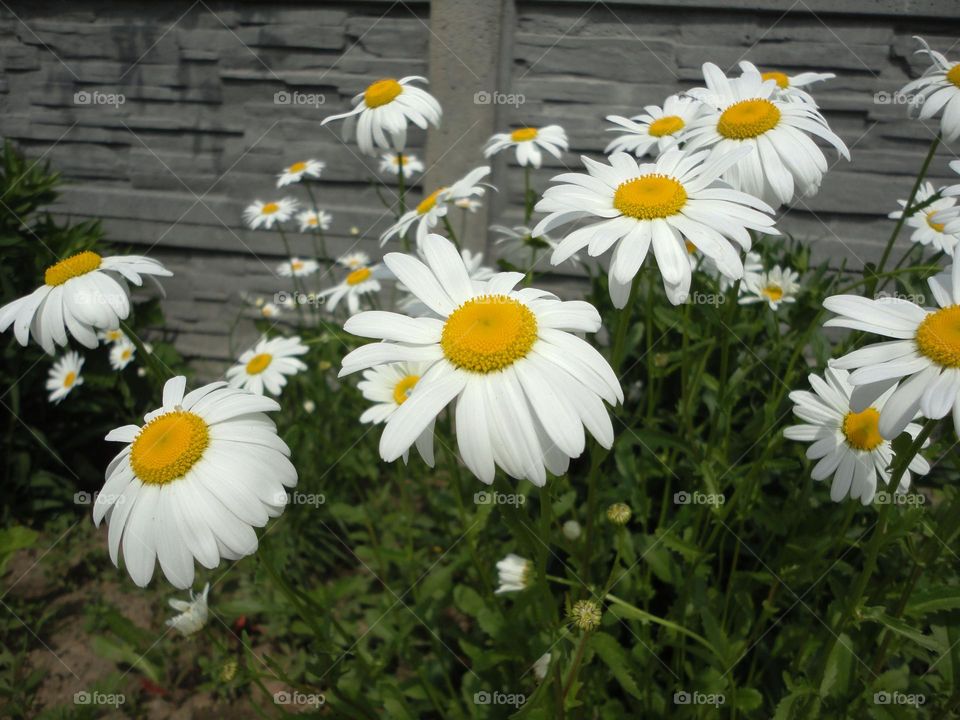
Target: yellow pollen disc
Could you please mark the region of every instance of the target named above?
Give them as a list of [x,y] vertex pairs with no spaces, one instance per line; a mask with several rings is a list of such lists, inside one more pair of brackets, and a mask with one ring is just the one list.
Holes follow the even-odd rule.
[[62,260],[46,269],[45,274],[45,283],[49,286],[56,286],[64,284],[71,279],[91,272],[100,267],[102,259],[100,255],[91,251],[85,251]]
[[960,367],[960,305],[953,305],[928,314],[917,329],[915,339],[917,350],[937,364],[944,367],[956,368]]
[[447,188],[444,187],[440,187],[424,198],[416,207],[416,212],[421,215],[425,214],[431,210],[435,205],[441,192]]
[[504,295],[485,295],[469,300],[458,308],[448,317],[441,334],[441,347],[447,359],[456,366],[472,372],[487,373],[502,370],[527,355],[537,338],[538,328],[536,318],[532,311],[521,303]]
[[688,240],[685,240],[685,245],[687,252],[691,255],[695,254],[698,250],[695,244]]
[[779,286],[771,283],[762,289],[762,294],[769,299],[775,302],[782,300],[784,293],[783,289]]
[[254,375],[262,373],[272,363],[272,355],[268,353],[262,353],[256,355],[247,362],[246,369],[247,374]]
[[308,218],[307,224],[313,226],[319,225],[318,224],[318,218],[315,216],[310,216],[312,217]]
[[131,446],[130,463],[137,477],[146,484],[163,485],[183,476],[202,456],[209,443],[208,425],[198,415],[180,410],[176,410],[158,417],[143,427]]
[[685,124],[682,118],[678,116],[664,116],[654,121],[649,125],[648,134],[654,137],[660,137],[672,135],[685,127]]
[[368,268],[362,267],[348,274],[345,280],[346,283],[351,286],[356,285],[365,281],[372,275],[372,271]]
[[77,377],[75,372],[69,371],[64,378],[63,382],[63,386],[67,388],[72,387]]
[[264,215],[270,215],[276,213],[280,208],[279,204],[275,202],[269,202],[262,206],[261,213]]
[[926,221],[929,227],[933,229],[934,231],[942,233],[944,231],[945,225],[944,223],[939,223],[934,221],[933,218],[937,211],[933,211],[926,213]]
[[772,102],[766,99],[759,98],[737,102],[726,109],[722,114],[717,125],[717,131],[726,138],[743,140],[756,137],[776,127],[781,117],[781,112]]
[[960,63],[956,63],[946,74],[946,79],[950,82],[957,87],[960,87]]
[[870,407],[858,413],[852,411],[843,418],[842,431],[848,445],[856,450],[869,451],[882,444],[883,440],[878,428],[880,414],[876,409]]
[[126,349],[122,352],[121,357],[124,361],[130,358],[132,354],[130,350]]
[[291,268],[294,270],[298,270],[302,269],[304,265],[302,261],[296,260],[295,261],[291,261]]
[[762,72],[761,77],[763,81],[774,80],[780,89],[787,89],[790,85],[788,76],[784,73],[779,71]]
[[512,131],[510,136],[512,141],[517,142],[529,141],[535,139],[538,134],[538,130],[535,128],[523,128]]
[[371,84],[365,91],[364,96],[364,102],[368,108],[373,108],[380,107],[393,101],[402,91],[402,86],[395,79],[390,78],[380,80]]
[[303,172],[307,167],[307,163],[300,161],[302,162],[297,162],[290,166],[287,170],[287,172],[292,173],[298,173]]
[[614,194],[613,206],[624,215],[638,219],[666,218],[679,212],[686,204],[687,194],[683,185],[673,177],[657,174],[649,174],[625,182],[618,186]]
[[420,376],[416,375],[407,375],[397,383],[394,389],[393,394],[394,399],[397,404],[403,404],[408,398],[411,391],[418,381]]

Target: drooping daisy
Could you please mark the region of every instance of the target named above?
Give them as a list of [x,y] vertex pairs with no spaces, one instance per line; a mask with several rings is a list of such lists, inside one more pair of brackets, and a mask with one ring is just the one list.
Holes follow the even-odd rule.
[[[808,459],[818,461],[810,474],[814,480],[821,481],[833,475],[830,496],[835,503],[848,496],[868,506],[873,500],[879,483],[881,490],[885,489],[891,478],[890,468],[895,456],[892,443],[884,439],[879,430],[879,421],[895,388],[890,388],[868,406],[858,411],[851,407],[851,395],[854,389],[846,369],[828,368],[823,379],[813,373],[807,377],[814,392],[792,391],[789,396],[795,404],[793,411],[805,424],[785,428],[784,435],[789,439],[811,443],[806,454]],[[922,475],[930,471],[929,463],[918,454],[910,463],[895,492],[905,493],[910,485],[912,472]],[[906,425],[907,432],[915,438],[922,429],[916,422]]]
[[50,394],[48,400],[58,405],[75,387],[83,384],[83,379],[81,375],[81,370],[85,360],[75,351],[69,351],[55,361],[49,372],[46,387]]
[[395,177],[399,175],[402,167],[402,170],[404,179],[410,179],[413,175],[424,171],[424,165],[416,156],[404,153],[387,153],[382,156],[379,168],[380,172]]
[[357,127],[356,139],[360,151],[367,155],[375,155],[377,147],[399,153],[405,148],[408,121],[425,130],[430,125],[439,126],[442,113],[439,103],[429,93],[411,84],[416,81],[426,83],[427,79],[417,76],[408,76],[399,80],[388,78],[376,81],[351,100],[355,108],[349,112],[324,118],[321,124],[325,125],[332,121],[345,118],[349,121],[344,131],[348,132],[356,117]]
[[423,198],[417,206],[403,215],[397,222],[385,231],[381,237],[382,246],[392,237],[404,237],[412,225],[417,224],[416,235],[418,245],[447,213],[449,204],[461,199],[484,195],[486,188],[478,183],[490,173],[490,166],[483,166],[474,169],[465,176],[448,187],[444,186],[438,188]]
[[121,371],[129,365],[135,357],[136,349],[133,343],[127,340],[115,343],[112,347],[109,354],[109,361],[113,370],[117,371]]
[[[357,386],[364,398],[376,404],[367,409],[360,417],[360,423],[380,424],[385,422],[407,401],[428,364],[414,362],[389,364],[365,370],[363,374],[363,379]],[[434,463],[433,436],[434,424],[432,420],[416,440],[416,447],[421,456],[428,465],[433,467]],[[402,455],[403,462],[407,463],[408,451]]]
[[152,578],[157,559],[166,578],[181,590],[193,586],[195,557],[205,568],[214,569],[222,558],[235,560],[255,552],[259,541],[253,528],[265,526],[269,518],[281,514],[287,501],[285,487],[295,487],[298,473],[289,460],[290,448],[277,436],[275,423],[264,414],[281,408],[273,399],[228,387],[226,382],[214,382],[184,395],[186,380],[180,376],[168,380],[164,387],[162,406],[144,416],[145,426],[129,425],[111,431],[105,440],[128,443],[107,467],[106,482],[94,505],[93,518],[97,527],[104,518],[109,524],[108,543],[111,560],[118,566],[121,547],[128,573],[138,586],[146,586]]
[[31,294],[13,301],[0,308],[0,332],[5,332],[12,324],[16,340],[25,347],[31,336],[49,354],[54,354],[56,345],[66,346],[68,333],[84,346],[92,349],[98,346],[97,332],[117,329],[121,320],[125,320],[130,312],[130,304],[128,282],[138,286],[142,285],[142,275],[168,277],[173,274],[154,259],[136,255],[103,257],[93,251],[85,251],[62,260],[46,269],[43,284]]
[[690,126],[685,145],[691,151],[709,147],[717,156],[743,146],[751,147],[754,151],[740,156],[739,161],[724,172],[723,179],[735,188],[760,198],[774,207],[791,201],[795,195],[810,196],[818,191],[823,175],[828,169],[826,158],[811,136],[819,137],[833,146],[841,156],[849,160],[849,153],[843,141],[832,131],[816,107],[807,103],[791,102],[778,98],[778,84],[774,80],[763,81],[759,73],[747,73],[736,79],[727,78],[716,65],[707,62],[703,67],[707,87],[688,91],[703,103],[703,113]]
[[166,621],[166,625],[175,629],[184,636],[192,635],[202,629],[208,621],[208,596],[210,585],[206,583],[203,590],[200,594],[195,594],[191,588],[190,593],[190,601],[185,601],[173,598],[169,600],[170,606],[180,614]]
[[943,139],[950,144],[960,136],[960,62],[949,61],[944,55],[931,49],[923,38],[915,36],[916,40],[923,46],[916,54],[926,54],[933,64],[925,71],[921,77],[908,83],[901,89],[900,94],[912,97],[911,109],[919,112],[919,120],[929,120],[942,111],[940,127]]
[[287,277],[302,277],[311,275],[319,270],[319,263],[312,259],[302,259],[298,257],[293,257],[277,266],[276,271],[280,276]]
[[556,476],[566,471],[570,458],[579,456],[585,448],[584,426],[605,448],[613,443],[613,428],[602,400],[613,405],[624,398],[618,380],[603,356],[573,332],[597,332],[601,321],[594,307],[583,301],[563,302],[548,292],[531,288],[513,290],[524,277],[522,273],[498,273],[486,282],[471,281],[462,258],[450,241],[438,235],[428,235],[422,246],[426,264],[410,255],[389,252],[383,260],[394,275],[432,311],[433,317],[412,318],[392,312],[365,312],[348,319],[343,328],[356,335],[384,340],[357,348],[344,358],[340,376],[392,362],[420,360],[429,364],[411,397],[388,419],[380,443],[381,457],[389,463],[403,454],[444,407],[454,401],[457,442],[463,462],[482,482],[492,483],[497,465],[514,478],[525,478],[539,486],[545,485],[547,469]]
[[700,112],[700,102],[692,98],[673,95],[665,100],[663,108],[653,105],[645,106],[644,113],[630,118],[615,115],[607,116],[607,120],[619,127],[606,129],[611,132],[627,132],[608,143],[604,153],[621,152],[632,153],[639,158],[651,153],[658,154],[675,146],[683,140],[687,128]]
[[772,209],[759,199],[716,182],[723,173],[755,149],[741,146],[725,154],[687,153],[676,148],[665,151],[653,162],[640,165],[627,153],[615,153],[609,157],[610,166],[582,157],[589,174],[567,173],[553,179],[565,183],[548,188],[535,209],[549,214],[532,231],[537,238],[561,225],[586,217],[598,220],[569,233],[554,250],[550,262],[559,264],[584,247],[594,258],[616,245],[610,262],[609,291],[616,308],[625,306],[632,281],[652,246],[669,300],[676,305],[685,301],[691,284],[691,267],[686,243],[691,241],[702,254],[712,259],[721,273],[734,281],[743,276],[743,266],[737,246],[748,251],[752,245],[748,229],[768,234],[780,234],[773,228]]
[[937,419],[944,417],[952,408],[955,427],[960,435],[960,263],[955,263],[947,271],[929,279],[928,285],[939,308],[924,308],[903,298],[887,297],[872,299],[848,295],[831,296],[824,301],[824,307],[839,316],[826,321],[825,326],[855,329],[890,337],[892,341],[872,344],[831,361],[831,367],[852,370],[849,381],[857,387],[852,396],[852,407],[861,411],[894,385],[903,380],[885,405],[878,428],[885,439],[892,439],[898,436],[920,411],[925,417]]
[[494,134],[488,141],[484,150],[484,157],[489,158],[506,149],[515,148],[517,163],[521,166],[539,168],[542,162],[542,148],[559,160],[562,156],[562,152],[568,150],[568,143],[565,131],[558,125],[550,125],[541,128],[525,127],[516,129],[511,132]]
[[370,258],[368,254],[357,251],[359,252],[348,253],[337,258],[337,263],[347,269],[354,270],[370,265]]
[[308,210],[298,214],[297,219],[300,225],[300,232],[309,232],[319,230],[325,231],[330,228],[332,220],[332,215],[322,210],[316,211]]
[[106,344],[111,344],[119,342],[127,341],[128,339],[124,332],[118,328],[109,330],[98,332],[97,337],[100,341]]
[[785,73],[777,70],[762,72],[752,63],[748,61],[740,61],[739,66],[742,73],[759,75],[762,81],[776,81],[778,97],[787,100],[805,102],[812,105],[817,105],[813,97],[803,88],[813,84],[835,78],[835,74],[829,73],[804,72],[794,76],[789,76]]
[[291,184],[300,182],[304,177],[311,178],[318,178],[325,167],[325,163],[314,159],[295,162],[278,175],[277,186],[279,188]]
[[272,228],[275,223],[283,223],[289,221],[300,205],[295,198],[286,197],[278,200],[264,203],[258,199],[244,210],[244,220],[252,230],[262,227],[268,230]]
[[776,311],[783,302],[788,304],[796,302],[796,295],[800,288],[799,279],[799,273],[789,268],[783,268],[776,266],[770,270],[747,276],[743,284],[744,290],[739,299],[739,304],[751,304],[761,302],[766,302],[772,310]]
[[533,567],[530,561],[516,554],[510,553],[496,564],[498,575],[499,586],[494,594],[501,594],[511,592],[519,592],[530,586]]
[[266,393],[279,396],[287,381],[286,376],[291,376],[306,370],[306,365],[297,357],[308,352],[308,347],[302,344],[298,336],[286,338],[261,339],[254,347],[242,353],[236,364],[227,370],[226,377],[231,387],[239,387],[259,395]]
[[[956,206],[956,199],[952,197],[944,197],[933,199],[938,192],[930,182],[924,182],[918,190],[914,202],[914,206],[926,203],[924,207],[906,218],[905,224],[914,229],[911,237],[912,241],[952,256],[958,239],[957,235],[946,232],[946,223],[950,215],[950,209]],[[898,202],[902,209],[891,213],[887,216],[892,219],[900,219],[907,204],[907,200],[901,198]]]
[[347,274],[339,284],[318,293],[318,298],[326,298],[326,306],[330,312],[334,312],[342,299],[346,298],[349,315],[353,315],[359,312],[361,296],[377,293],[381,290],[380,280],[390,276],[380,264],[375,265],[359,267]]

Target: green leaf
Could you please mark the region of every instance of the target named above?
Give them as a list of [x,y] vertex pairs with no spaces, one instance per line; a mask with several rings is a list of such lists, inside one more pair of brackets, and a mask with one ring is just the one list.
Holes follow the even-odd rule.
[[613,636],[602,632],[597,632],[589,639],[589,645],[609,668],[624,690],[634,697],[641,698],[641,692],[629,670],[629,664],[628,655]]
[[854,653],[851,639],[845,634],[841,634],[834,645],[828,658],[820,688],[820,696],[825,697],[842,697],[848,692],[854,659]]
[[942,610],[951,610],[960,608],[960,587],[952,586],[942,586],[934,589],[916,593],[911,598],[905,609],[905,614],[916,617],[921,617],[926,614]]
[[877,622],[885,626],[894,632],[915,642],[923,647],[936,653],[941,654],[947,650],[935,637],[926,634],[919,630],[914,628],[904,621],[886,614],[881,607],[870,607],[864,609],[864,618],[869,621]]

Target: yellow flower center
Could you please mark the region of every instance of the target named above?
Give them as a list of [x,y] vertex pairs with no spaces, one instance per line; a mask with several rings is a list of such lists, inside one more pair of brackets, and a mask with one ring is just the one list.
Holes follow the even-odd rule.
[[202,456],[209,443],[209,432],[206,422],[195,414],[180,410],[176,410],[157,417],[141,429],[131,448],[130,463],[137,477],[146,484],[162,485],[184,476]]
[[65,376],[63,382],[63,387],[68,388],[72,387],[72,386],[76,380],[77,374],[73,371],[69,371]]
[[115,342],[123,338],[123,332],[119,330],[110,330],[106,332],[106,339],[111,342]]
[[85,251],[64,259],[46,269],[45,274],[45,283],[49,286],[56,286],[64,284],[71,279],[91,272],[100,267],[102,260],[101,256],[91,251]]
[[421,215],[425,214],[431,210],[435,206],[441,192],[447,188],[444,187],[440,187],[424,198],[416,207],[416,212]]
[[682,118],[678,116],[665,116],[655,120],[649,125],[648,134],[654,137],[660,137],[672,135],[685,127],[685,124]]
[[928,314],[916,330],[915,340],[918,351],[940,366],[954,368],[960,367],[960,305],[953,305]]
[[842,431],[848,445],[856,450],[869,451],[882,444],[883,440],[878,428],[880,414],[876,409],[869,407],[860,412],[850,412],[843,418]]
[[781,117],[781,112],[772,102],[766,99],[758,98],[738,102],[727,108],[722,114],[718,122],[717,131],[726,138],[743,140],[756,137],[776,127]]
[[261,212],[264,215],[270,215],[276,213],[280,208],[279,204],[275,202],[270,202],[263,205]]
[[780,89],[785,89],[789,88],[790,84],[788,76],[784,73],[779,71],[769,71],[761,74],[762,81],[774,80]]
[[389,103],[402,93],[402,86],[394,79],[388,78],[374,82],[365,90],[364,97],[364,101],[367,107],[372,108],[380,107]]
[[297,162],[290,166],[287,170],[288,173],[294,173],[294,174],[303,172],[307,167],[307,163],[300,161],[302,162]]
[[929,227],[935,231],[940,233],[944,232],[945,224],[943,223],[934,222],[933,217],[938,211],[931,211],[926,213],[926,221]]
[[537,321],[532,311],[521,303],[504,295],[487,295],[474,298],[461,305],[448,318],[441,334],[441,347],[447,359],[456,366],[472,372],[487,373],[501,370],[527,355],[537,338]]
[[315,215],[311,215],[307,220],[307,224],[311,226],[317,226],[319,221],[318,217]]
[[510,136],[512,141],[517,142],[529,141],[535,139],[538,134],[538,130],[535,128],[531,128],[523,128],[512,131]]
[[291,268],[294,270],[300,270],[303,268],[304,264],[302,261],[298,260],[292,260],[291,263]]
[[956,63],[946,74],[946,79],[954,85],[960,89],[960,63]]
[[673,177],[657,174],[649,174],[625,182],[618,186],[614,194],[613,206],[624,215],[638,219],[647,219],[664,218],[678,213],[686,204],[687,194],[683,185]]
[[361,283],[367,280],[372,274],[371,268],[361,267],[348,274],[345,280],[346,284],[353,286]]
[[784,292],[781,286],[774,284],[767,284],[760,292],[771,301],[778,302],[784,297]]
[[128,349],[124,349],[121,354],[121,359],[126,360],[130,359],[132,355],[132,351]]
[[262,373],[272,363],[272,355],[268,353],[262,353],[256,355],[247,362],[246,367],[246,372],[250,375],[256,375]]
[[408,398],[411,391],[418,381],[420,376],[416,375],[407,375],[397,383],[394,388],[393,395],[395,402],[399,405],[404,403]]

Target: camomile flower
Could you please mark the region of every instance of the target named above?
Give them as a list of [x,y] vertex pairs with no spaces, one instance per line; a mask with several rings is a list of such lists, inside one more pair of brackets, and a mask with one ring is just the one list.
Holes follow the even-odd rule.
[[483,483],[492,483],[497,465],[513,477],[527,479],[539,486],[545,485],[547,469],[556,476],[566,472],[570,458],[579,456],[585,448],[585,427],[604,448],[612,445],[613,427],[602,401],[614,405],[623,400],[622,390],[609,364],[591,345],[573,333],[598,331],[601,318],[594,307],[583,301],[563,302],[548,292],[532,288],[514,289],[523,278],[523,273],[498,273],[485,282],[471,281],[462,258],[450,241],[438,235],[427,235],[422,246],[426,264],[411,255],[388,253],[383,260],[392,273],[434,313],[432,317],[413,318],[393,312],[363,312],[348,319],[343,328],[353,334],[383,340],[356,349],[344,357],[340,376],[394,362],[424,362],[428,364],[413,393],[387,421],[380,443],[380,456],[389,463],[401,456],[445,407],[452,402],[459,450],[463,462]]
[[291,376],[303,371],[308,367],[297,357],[308,352],[308,347],[302,344],[298,336],[286,338],[261,339],[254,347],[242,353],[236,364],[227,370],[226,379],[231,387],[239,387],[259,395],[266,393],[279,396],[287,381],[286,376]]
[[330,228],[332,220],[332,215],[322,210],[316,211],[308,210],[298,214],[297,219],[300,225],[300,232],[309,232],[319,230],[325,231]]
[[379,168],[380,172],[395,177],[399,175],[402,167],[402,171],[404,179],[410,179],[413,175],[424,171],[424,164],[414,155],[403,153],[389,153],[382,155]]
[[311,275],[319,270],[319,263],[312,259],[302,259],[298,257],[293,257],[277,266],[276,271],[280,276],[287,277],[302,277]]
[[687,128],[700,112],[700,102],[692,98],[673,95],[665,100],[663,108],[653,105],[646,106],[643,113],[630,118],[613,115],[607,116],[607,120],[619,127],[606,129],[611,132],[627,132],[608,143],[604,153],[621,152],[633,153],[638,158],[648,154],[658,154],[677,145],[683,140]]
[[318,298],[327,298],[326,305],[330,312],[334,312],[342,300],[346,298],[349,315],[354,315],[360,311],[360,300],[362,296],[377,293],[381,290],[380,280],[389,276],[381,265],[377,265],[359,267],[347,274],[339,284],[318,293]]
[[[953,203],[949,206],[945,205],[934,213],[933,217],[927,216],[933,225],[938,226],[943,225],[942,232],[951,237],[960,239],[960,205],[956,199],[960,194],[960,183],[940,189],[941,199],[935,202],[942,202],[949,199]],[[955,160],[949,163],[950,169],[960,175],[960,160]],[[953,255],[951,247],[949,254]]]
[[180,614],[165,621],[166,625],[175,629],[185,636],[189,636],[201,630],[206,624],[208,620],[208,596],[210,585],[206,583],[202,592],[197,595],[190,589],[190,600],[169,599],[170,606]]
[[83,379],[81,375],[81,370],[85,360],[75,351],[69,351],[55,361],[48,374],[48,379],[46,383],[46,389],[50,392],[48,401],[58,404],[76,387],[83,384]]
[[448,212],[448,205],[460,200],[484,195],[486,188],[478,183],[490,173],[490,166],[483,166],[474,169],[465,176],[448,187],[442,186],[425,196],[415,208],[403,214],[397,222],[385,231],[381,237],[381,246],[394,236],[400,238],[404,237],[412,226],[416,224],[416,236],[418,245]]
[[[538,254],[543,251],[554,251],[560,243],[545,234],[534,236],[531,228],[521,225],[510,227],[498,225],[492,225],[489,230],[501,236],[494,243],[510,253],[516,253],[521,260],[528,260],[534,253]],[[581,256],[575,253],[568,258],[575,267],[581,263]]]
[[818,105],[814,99],[804,88],[815,83],[825,81],[837,77],[832,73],[824,73],[806,72],[793,76],[789,76],[784,72],[776,70],[761,72],[752,62],[742,60],[739,64],[742,74],[752,74],[759,75],[762,81],[773,80],[777,85],[777,95],[784,100],[805,102],[814,106]]
[[[925,204],[923,208],[916,211],[903,222],[914,230],[911,236],[912,241],[952,256],[958,239],[957,235],[946,232],[946,224],[957,201],[954,197],[942,197],[934,199],[938,192],[930,182],[924,182],[917,191],[914,201],[914,206]],[[907,200],[902,199],[897,201],[902,208],[887,215],[891,219],[900,219],[907,205]]]
[[511,553],[496,563],[499,585],[494,594],[501,594],[511,592],[519,592],[530,586],[533,569],[532,563],[528,560],[515,554]]
[[406,146],[407,124],[412,123],[425,130],[430,125],[439,126],[442,113],[441,108],[436,99],[424,90],[414,86],[413,82],[428,82],[424,77],[409,76],[399,79],[387,78],[376,81],[351,100],[355,108],[348,112],[323,118],[322,125],[340,119],[347,119],[348,123],[345,129],[348,133],[352,124],[356,120],[357,128],[356,139],[360,151],[367,155],[376,155],[376,148],[401,153]]
[[346,268],[351,270],[355,270],[370,265],[370,258],[368,254],[357,251],[359,252],[348,253],[337,258],[337,263]]
[[[357,386],[364,398],[375,403],[360,416],[360,423],[380,424],[387,421],[409,398],[421,376],[429,365],[414,362],[388,364],[364,370],[363,379]],[[431,468],[434,464],[433,435],[435,425],[431,421],[415,441],[417,449],[423,459]],[[407,462],[409,452],[405,452],[402,457],[403,461]]]
[[114,344],[111,349],[109,355],[109,361],[113,370],[118,371],[122,371],[134,360],[136,349],[133,343],[125,339]]
[[111,559],[118,566],[121,549],[128,574],[139,587],[149,584],[158,561],[164,575],[176,587],[183,589],[193,586],[195,559],[208,569],[216,568],[222,558],[236,560],[255,552],[259,541],[253,528],[265,526],[269,518],[281,514],[287,501],[286,487],[296,486],[297,472],[289,460],[290,450],[277,434],[275,424],[265,413],[279,410],[280,406],[272,399],[215,382],[185,394],[186,380],[181,375],[165,382],[161,407],[145,415],[143,426],[129,425],[112,430],[105,439],[127,444],[107,467],[106,481],[94,504],[93,519],[97,526],[105,519],[109,525],[108,546]]
[[279,188],[291,184],[300,182],[304,177],[311,178],[319,178],[323,169],[325,168],[325,163],[312,159],[295,162],[278,175],[277,186]]
[[893,340],[865,346],[831,362],[831,367],[852,370],[850,381],[856,388],[852,396],[852,407],[859,412],[895,385],[899,384],[884,406],[879,425],[881,436],[892,440],[902,433],[919,411],[927,418],[940,419],[952,410],[956,429],[960,435],[960,263],[955,263],[943,273],[929,279],[927,283],[939,308],[924,308],[904,298],[884,297],[873,299],[849,295],[831,296],[824,301],[824,308],[838,315],[824,323],[829,327],[844,327],[882,335]]
[[259,306],[259,311],[262,317],[268,319],[278,318],[283,314],[279,306],[271,302],[266,302]]
[[97,337],[102,343],[109,344],[120,342],[127,341],[128,339],[124,332],[118,328],[109,330],[98,332]]
[[131,311],[128,282],[140,287],[143,275],[169,277],[173,274],[154,259],[137,255],[102,257],[93,251],[85,251],[66,258],[47,268],[44,275],[44,284],[28,295],[0,307],[0,332],[5,332],[12,324],[15,338],[23,346],[27,346],[30,336],[49,354],[54,354],[56,346],[66,346],[68,333],[82,345],[92,349],[98,346],[97,332],[117,329],[121,320],[125,320]]
[[849,152],[843,142],[833,131],[813,104],[782,100],[775,80],[763,81],[759,73],[745,73],[740,78],[728,79],[716,65],[707,62],[703,67],[707,88],[690,89],[689,94],[703,102],[703,113],[690,126],[686,139],[686,148],[691,151],[710,148],[715,155],[723,155],[736,148],[749,147],[755,151],[740,156],[737,163],[726,169],[721,178],[735,188],[755,196],[774,207],[791,201],[796,195],[810,196],[816,193],[828,168],[825,156],[811,136],[819,137],[833,146],[841,156],[849,160]]
[[515,148],[517,162],[520,166],[539,168],[542,162],[542,154],[541,150],[545,150],[559,160],[562,156],[562,152],[568,149],[566,133],[560,125],[549,125],[541,128],[525,127],[516,129],[511,132],[494,134],[488,141],[484,150],[484,157],[489,158],[506,149]]
[[668,297],[673,304],[684,303],[689,292],[692,272],[687,245],[688,240],[705,256],[712,259],[720,272],[734,281],[744,275],[739,251],[751,249],[750,229],[767,234],[780,234],[773,226],[772,209],[757,198],[717,182],[722,174],[756,149],[741,146],[726,154],[690,153],[674,148],[666,151],[653,162],[642,164],[626,153],[615,153],[609,157],[610,166],[582,157],[588,173],[565,173],[553,179],[564,183],[548,188],[535,209],[549,214],[532,231],[537,238],[557,227],[582,218],[596,220],[569,233],[552,252],[551,263],[559,264],[584,247],[593,258],[614,247],[609,269],[609,291],[615,307],[625,307],[633,279],[652,247]]
[[276,223],[288,222],[300,205],[294,198],[286,197],[278,200],[264,203],[258,200],[246,208],[244,212],[244,220],[252,230],[262,227],[268,230]]
[[[883,491],[891,479],[890,469],[895,457],[892,443],[884,438],[879,431],[879,421],[894,390],[891,386],[872,403],[858,411],[850,405],[854,388],[845,369],[828,368],[823,379],[813,373],[807,377],[814,392],[792,391],[789,398],[795,403],[793,413],[805,423],[786,428],[783,433],[788,439],[811,443],[806,453],[808,459],[817,461],[810,475],[817,482],[832,476],[830,497],[835,503],[848,496],[868,506],[873,500],[879,484]],[[895,492],[905,493],[910,485],[912,472],[922,475],[930,471],[929,463],[918,454],[910,463]],[[905,429],[915,439],[922,427],[910,422]]]
[[775,266],[771,270],[747,276],[743,285],[744,291],[739,300],[739,304],[751,304],[761,302],[766,302],[772,310],[776,311],[782,303],[794,303],[800,287],[799,281],[799,273],[791,269]]
[[943,138],[948,144],[960,137],[960,62],[949,61],[944,55],[931,49],[923,38],[915,36],[916,40],[923,46],[916,54],[926,54],[933,64],[925,71],[921,77],[908,83],[901,89],[900,94],[912,97],[910,106],[913,111],[919,111],[919,120],[929,120],[942,111],[940,127]]

